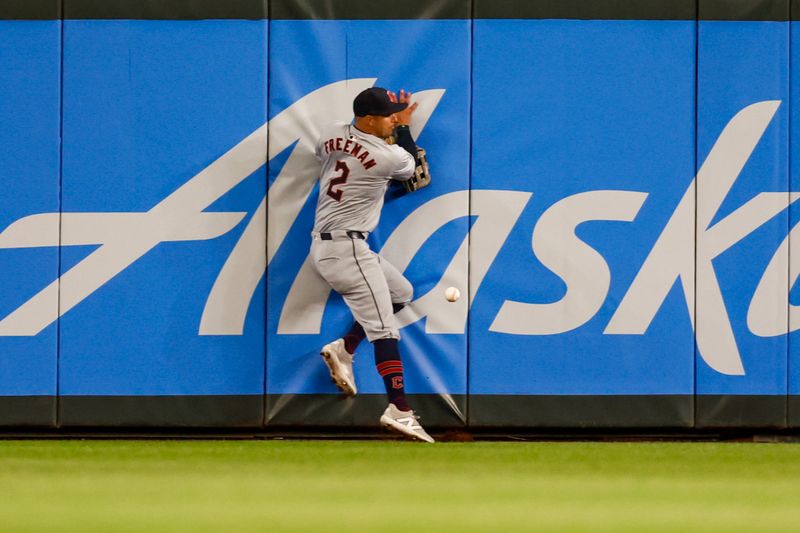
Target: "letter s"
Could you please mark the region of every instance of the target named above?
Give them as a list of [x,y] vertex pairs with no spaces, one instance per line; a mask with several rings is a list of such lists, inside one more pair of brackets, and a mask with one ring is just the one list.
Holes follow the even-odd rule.
[[542,304],[505,301],[490,328],[491,331],[524,335],[536,335],[559,334],[578,328],[593,317],[605,301],[610,284],[610,270],[604,258],[594,249],[579,239],[575,234],[576,227],[583,222],[595,220],[623,221],[630,222],[635,218],[648,194],[643,192],[604,190],[579,193],[563,199],[548,208],[537,223],[532,234],[532,249],[542,264],[563,279],[567,286],[567,292],[559,302]]

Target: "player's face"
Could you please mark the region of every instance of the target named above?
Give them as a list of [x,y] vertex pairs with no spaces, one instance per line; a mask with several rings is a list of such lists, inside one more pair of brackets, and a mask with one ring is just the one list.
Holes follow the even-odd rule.
[[386,138],[392,135],[395,125],[396,127],[397,120],[394,114],[387,117],[381,116],[372,116],[374,133],[381,138]]

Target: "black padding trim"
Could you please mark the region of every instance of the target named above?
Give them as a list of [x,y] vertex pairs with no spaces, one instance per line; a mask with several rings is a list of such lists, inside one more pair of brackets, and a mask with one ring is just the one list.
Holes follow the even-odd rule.
[[267,18],[268,10],[267,0],[64,0],[64,18],[69,19],[134,19],[175,20],[227,19],[243,19],[258,20]]
[[[800,0],[492,0],[407,0],[403,2],[385,3],[368,0],[63,0],[65,19],[131,19],[178,20],[233,19],[261,20],[270,17],[279,20],[337,20],[451,19],[503,19],[649,20],[694,20],[698,15],[701,20],[773,21],[800,20]],[[62,0],[0,0],[0,20],[57,20],[61,18]]]
[[692,427],[694,420],[694,397],[690,395],[674,395],[576,396],[547,395],[537,396],[500,395],[470,395],[469,400],[469,426],[477,428],[554,428],[577,429],[608,428],[675,428]]
[[[388,405],[386,394],[359,394],[352,399],[340,394],[286,394],[286,395],[267,395],[267,427],[277,426],[282,427],[305,428],[313,427],[324,428],[372,428],[379,427],[379,418]],[[428,394],[406,394],[409,404],[420,417],[421,424],[427,428],[463,428],[465,424],[466,395],[445,396]]]
[[262,395],[227,395],[223,396],[61,396],[59,404],[59,427],[93,426],[104,427],[256,427],[262,426],[264,404]]
[[[471,15],[471,0],[404,0],[393,2],[384,2],[373,0],[270,0],[270,18],[274,20],[282,19],[291,20],[383,20],[406,19],[469,19]],[[376,42],[376,47],[381,46]]]
[[787,428],[787,396],[771,396],[761,395],[757,396],[731,395],[697,395],[696,400],[696,427],[700,429],[711,428]]
[[0,396],[0,426],[27,427],[56,427],[56,408],[57,400],[55,396]]
[[790,21],[790,0],[699,0],[698,15],[700,20],[761,21]]
[[61,18],[61,0],[0,0],[0,20],[57,20]]
[[479,19],[574,19],[597,20],[694,20],[696,16],[696,0],[475,0],[474,18]]

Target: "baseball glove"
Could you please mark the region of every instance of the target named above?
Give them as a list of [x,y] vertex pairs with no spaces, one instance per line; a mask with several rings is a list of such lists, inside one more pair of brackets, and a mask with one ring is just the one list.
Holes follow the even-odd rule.
[[431,182],[431,178],[426,156],[426,152],[424,149],[417,147],[417,164],[414,175],[409,179],[401,182],[404,189],[408,192],[412,192],[428,186]]

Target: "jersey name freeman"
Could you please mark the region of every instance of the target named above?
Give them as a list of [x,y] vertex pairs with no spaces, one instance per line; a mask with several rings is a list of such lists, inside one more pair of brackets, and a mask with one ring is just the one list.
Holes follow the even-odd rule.
[[369,152],[363,149],[362,145],[350,139],[346,140],[341,137],[337,137],[326,140],[323,144],[326,154],[329,154],[333,151],[340,151],[351,155],[360,161],[365,169],[369,169],[375,166],[376,164],[375,160],[371,158]]

